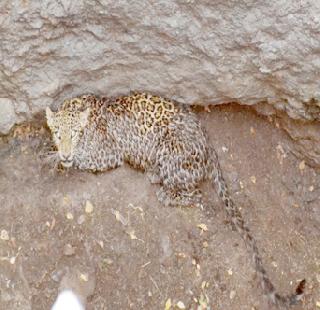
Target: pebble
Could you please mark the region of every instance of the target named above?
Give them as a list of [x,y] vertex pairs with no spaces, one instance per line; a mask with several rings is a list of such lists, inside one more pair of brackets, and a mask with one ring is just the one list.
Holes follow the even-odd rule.
[[299,164],[299,168],[301,171],[304,170],[306,165],[305,166],[305,161],[301,161]]
[[186,309],[186,307],[182,301],[179,301],[176,305],[178,309]]
[[14,257],[11,257],[9,261],[10,263],[10,264],[14,265],[16,261],[16,256],[12,256]]
[[203,247],[206,248],[208,247],[208,242],[206,241],[203,242]]
[[229,150],[227,147],[223,146],[221,148],[224,153],[228,152]]
[[64,271],[62,270],[57,270],[53,272],[52,271],[51,278],[53,281],[58,283],[59,282],[60,282],[64,274]]
[[74,217],[72,213],[70,212],[69,211],[66,215],[66,218],[69,220],[73,220]]
[[63,205],[68,206],[72,205],[71,204],[71,198],[68,196],[64,196],[63,199]]
[[1,240],[7,241],[11,238],[9,238],[9,234],[6,230],[2,229],[4,230],[1,230],[0,237]]
[[89,275],[86,273],[81,273],[80,277],[79,277],[81,281],[86,282],[88,282],[89,278]]
[[236,293],[236,291],[232,290],[231,289],[230,294],[229,296],[231,300],[235,297]]
[[93,212],[93,205],[88,199],[86,202],[85,208],[85,212],[89,214]]
[[105,258],[104,261],[107,265],[109,265],[113,264],[113,260],[109,258]]
[[243,189],[244,189],[244,185],[242,181],[239,181],[240,188]]
[[66,244],[63,249],[63,254],[66,256],[71,256],[75,254],[75,248],[70,244]]

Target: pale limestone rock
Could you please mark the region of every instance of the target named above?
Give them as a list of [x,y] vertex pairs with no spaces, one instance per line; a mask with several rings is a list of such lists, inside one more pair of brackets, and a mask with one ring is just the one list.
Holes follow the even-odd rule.
[[16,120],[16,117],[13,104],[12,101],[7,98],[0,98],[0,132],[5,134],[8,133],[11,128],[14,124]]
[[146,90],[178,100],[185,103],[216,104],[230,101],[253,105],[260,102],[268,103],[275,111],[284,111],[290,118],[305,120],[319,120],[320,104],[319,74],[320,70],[320,0],[169,0],[153,1],[73,0],[1,0],[0,5],[1,42],[0,47],[0,97],[14,99],[15,115],[7,102],[6,107],[10,114],[0,112],[0,133],[6,133],[13,124],[29,118],[49,105],[55,107],[66,97],[88,92],[113,96],[127,93],[131,90]]

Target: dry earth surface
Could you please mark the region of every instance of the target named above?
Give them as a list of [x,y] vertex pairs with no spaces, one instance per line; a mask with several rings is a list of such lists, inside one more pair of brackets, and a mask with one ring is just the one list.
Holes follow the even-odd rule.
[[[150,184],[145,175],[126,166],[109,172],[98,174],[76,171],[53,173],[47,166],[42,167],[38,159],[38,151],[48,135],[44,130],[35,134],[26,127],[16,129],[14,137],[0,139],[0,228],[1,232],[0,249],[0,309],[41,310],[50,308],[67,274],[75,274],[72,285],[87,285],[87,289],[94,292],[88,299],[88,309],[164,309],[170,298],[173,310],[178,305],[187,309],[234,310],[271,310],[257,285],[253,267],[246,249],[240,237],[230,228],[222,205],[210,184],[203,185],[206,198],[206,210],[194,209],[165,208],[159,204],[155,194],[157,186]],[[199,113],[212,143],[219,153],[221,164],[235,201],[241,208],[243,215],[257,240],[267,269],[277,288],[283,293],[292,292],[299,279],[306,278],[308,282],[303,304],[295,309],[317,309],[317,304],[320,300],[320,249],[319,245],[320,223],[319,192],[320,174],[293,156],[292,151],[292,142],[283,131],[266,119],[259,117],[248,108],[233,106],[215,107],[210,114],[203,111]]]

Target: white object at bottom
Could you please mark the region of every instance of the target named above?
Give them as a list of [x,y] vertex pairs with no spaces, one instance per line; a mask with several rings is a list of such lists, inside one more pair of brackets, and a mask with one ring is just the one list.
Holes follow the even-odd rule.
[[85,310],[84,306],[82,304],[77,296],[70,290],[67,290],[60,292],[51,310]]

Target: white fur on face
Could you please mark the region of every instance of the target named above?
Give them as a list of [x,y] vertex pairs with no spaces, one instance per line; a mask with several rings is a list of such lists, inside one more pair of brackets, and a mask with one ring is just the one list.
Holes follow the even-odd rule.
[[81,303],[78,297],[70,290],[65,290],[60,293],[57,298],[51,310],[85,310],[84,306]]

